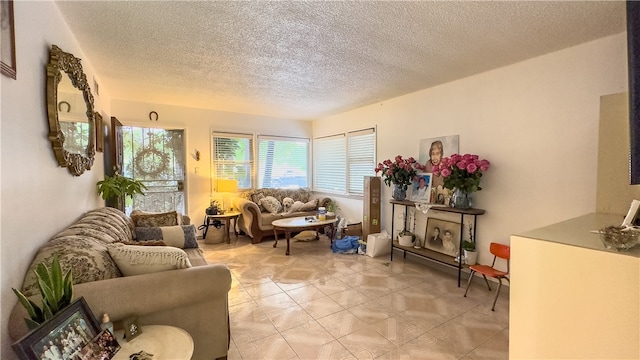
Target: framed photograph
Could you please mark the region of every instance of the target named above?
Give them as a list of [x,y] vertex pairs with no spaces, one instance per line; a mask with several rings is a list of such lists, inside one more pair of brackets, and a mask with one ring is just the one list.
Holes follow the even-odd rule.
[[124,338],[128,341],[136,337],[142,333],[142,329],[138,322],[138,318],[136,317],[132,317],[125,320],[124,321]]
[[[433,166],[439,164],[444,157],[450,157],[451,155],[459,153],[459,135],[451,135],[432,138],[421,139],[419,145],[419,157],[418,161],[426,166],[426,173],[432,173]],[[443,188],[444,183],[444,178],[441,176],[433,176],[431,185],[433,189]],[[435,203],[437,199],[432,199]]]
[[0,59],[1,57],[0,68],[2,74],[14,79],[16,79],[16,65],[15,42],[14,10],[14,0],[0,0],[1,15],[0,28],[1,40]]
[[431,187],[432,173],[417,173],[417,179],[414,180],[412,184],[412,192],[411,199],[412,201],[431,202],[432,195]]
[[442,186],[438,186],[437,188],[432,188],[432,193],[434,193],[434,197],[432,200],[433,203],[444,205],[449,205],[450,200],[452,195],[452,191]]
[[455,257],[459,255],[460,235],[460,223],[453,222],[429,217],[427,220],[424,247],[431,250]]
[[96,149],[97,152],[103,152],[104,142],[104,128],[103,119],[99,112],[95,112],[95,121]]
[[111,359],[121,347],[113,335],[109,330],[104,330],[100,333],[80,351],[79,355],[73,359],[88,360],[96,360]]
[[14,350],[20,359],[25,360],[56,359],[76,359],[84,347],[92,341],[100,332],[99,323],[90,310],[84,298],[80,297],[59,313],[36,328],[12,345]]

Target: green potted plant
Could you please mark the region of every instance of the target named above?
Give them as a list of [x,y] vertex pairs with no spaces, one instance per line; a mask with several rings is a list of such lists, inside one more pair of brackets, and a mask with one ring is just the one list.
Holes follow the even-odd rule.
[[220,213],[221,207],[221,206],[217,200],[211,200],[210,203],[210,205],[205,211],[207,215],[216,215]]
[[105,176],[104,180],[98,181],[97,184],[97,193],[105,200],[116,201],[116,207],[122,210],[124,209],[124,200],[128,197],[132,198],[136,194],[144,195],[143,190],[147,190],[147,188],[141,181],[126,177],[117,172],[112,176]]
[[43,263],[38,264],[34,272],[38,281],[38,286],[42,299],[42,307],[30,300],[19,290],[11,288],[27,311],[30,318],[25,318],[26,325],[30,330],[36,328],[45,321],[50,318],[70,304],[73,297],[73,282],[71,268],[63,275],[58,256],[59,255],[55,255],[49,268]]
[[405,229],[398,234],[398,239],[399,245],[404,246],[414,246],[415,241],[416,239],[416,235],[412,232],[408,230]]
[[340,209],[337,204],[336,200],[330,199],[332,200],[329,200],[326,206],[327,214],[327,218],[330,219],[335,218],[336,216],[336,211]]
[[465,260],[468,266],[469,265],[475,265],[477,261],[477,257],[476,246],[475,242],[467,240],[463,240],[462,244],[462,248],[464,253]]

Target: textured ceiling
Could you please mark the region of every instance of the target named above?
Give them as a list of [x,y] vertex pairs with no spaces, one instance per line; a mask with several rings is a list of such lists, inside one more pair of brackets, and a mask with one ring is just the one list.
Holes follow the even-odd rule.
[[623,1],[503,2],[452,2],[436,1],[392,2],[342,1],[338,2],[136,1],[58,1],[57,5],[95,69],[101,86],[107,88],[112,98],[211,109],[293,119],[315,119],[416,91],[620,32],[625,30],[625,5]]

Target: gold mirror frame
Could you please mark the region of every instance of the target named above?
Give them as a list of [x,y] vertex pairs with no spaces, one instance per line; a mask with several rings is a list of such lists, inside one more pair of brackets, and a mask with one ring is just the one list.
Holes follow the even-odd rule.
[[[47,71],[47,106],[49,125],[49,139],[52,144],[54,155],[61,168],[66,166],[72,175],[79,176],[86,170],[90,170],[93,164],[95,156],[95,131],[94,98],[92,94],[85,74],[79,59],[70,54],[63,51],[56,45],[51,46],[49,62],[46,67]],[[65,74],[69,76],[73,86],[82,92],[86,108],[86,115],[89,126],[88,143],[84,154],[71,153],[64,148],[65,137],[61,129],[58,114],[58,85]]]

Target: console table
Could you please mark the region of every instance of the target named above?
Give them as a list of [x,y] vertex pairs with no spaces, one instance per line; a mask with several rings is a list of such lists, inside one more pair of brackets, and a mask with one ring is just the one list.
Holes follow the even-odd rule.
[[[391,261],[393,261],[393,250],[396,248],[402,251],[405,258],[407,252],[417,256],[435,261],[448,266],[453,267],[458,269],[458,287],[461,287],[461,278],[462,270],[465,266],[462,261],[462,256],[458,256],[458,261],[446,254],[424,248],[417,249],[412,246],[401,246],[395,236],[394,228],[395,212],[396,205],[404,208],[405,219],[404,228],[406,231],[406,215],[409,207],[415,207],[415,202],[408,200],[399,201],[391,199],[392,211],[391,234],[394,237],[391,242]],[[437,211],[460,214],[460,241],[458,249],[462,249],[464,216],[472,216],[474,224],[473,229],[473,238],[476,239],[477,216],[485,213],[485,210],[473,208],[467,209],[461,209],[434,204],[429,211]]]

